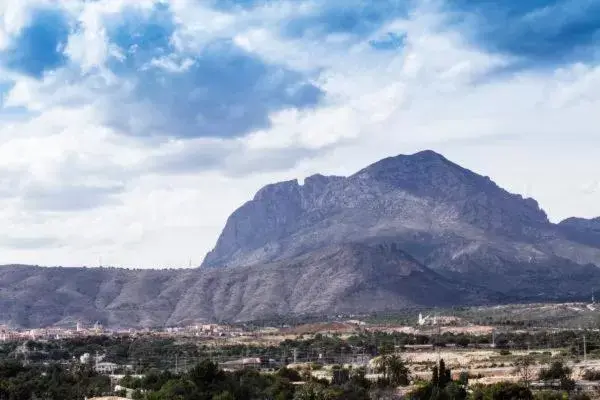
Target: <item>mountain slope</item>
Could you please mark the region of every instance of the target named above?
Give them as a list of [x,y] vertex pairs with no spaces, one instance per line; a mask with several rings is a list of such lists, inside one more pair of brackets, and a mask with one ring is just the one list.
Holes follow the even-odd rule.
[[[393,246],[373,246],[352,243],[343,245],[335,245],[284,262],[227,269],[213,269],[205,271],[186,298],[186,303],[202,305],[197,316],[214,313],[214,317],[220,319],[233,314],[245,319],[252,319],[275,315],[328,314],[344,312],[365,312],[389,309],[396,310],[409,306],[422,306],[487,303],[501,300],[500,296],[477,289],[465,287],[459,283],[442,277],[422,265],[408,255]],[[183,320],[185,313],[176,311],[174,319]]]
[[598,248],[600,248],[600,218],[589,219],[579,218],[568,218],[568,219],[561,221],[558,226],[564,236],[574,241]]
[[0,323],[8,323],[15,326],[36,327],[58,324],[74,324],[78,317],[89,322],[99,321],[112,326],[151,326],[169,317],[173,304],[182,293],[175,289],[189,285],[182,274],[174,270],[131,270],[111,268],[53,268],[22,266],[1,266],[0,271]]
[[31,327],[54,325],[74,325],[78,318],[89,322],[98,321],[111,326],[156,326],[189,324],[203,320],[247,320],[278,316],[315,314],[320,315],[344,312],[365,312],[385,310],[398,310],[408,306],[423,306],[490,303],[501,301],[502,297],[484,290],[472,288],[440,276],[393,246],[382,245],[347,244],[325,248],[285,262],[231,269],[191,270],[145,270],[19,267],[0,267],[0,322],[18,326]]

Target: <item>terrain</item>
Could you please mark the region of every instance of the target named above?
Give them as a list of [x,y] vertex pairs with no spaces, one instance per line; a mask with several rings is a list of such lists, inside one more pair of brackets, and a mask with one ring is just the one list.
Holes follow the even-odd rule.
[[108,326],[150,326],[181,325],[204,320],[239,321],[290,315],[318,315],[395,310],[417,306],[443,306],[588,299],[600,277],[600,235],[597,221],[572,218],[557,224],[551,223],[536,201],[503,190],[490,179],[455,164],[433,150],[384,159],[348,177],[313,175],[301,183],[295,180],[266,186],[230,216],[214,248],[206,257],[201,268],[185,270],[135,270],[108,268],[47,268],[15,265],[0,267],[0,322],[14,326],[33,327],[97,320]]
[[147,270],[132,270],[109,268],[55,268],[16,266],[0,267],[0,315],[2,322],[15,326],[34,327],[53,325],[74,325],[78,320],[99,321],[109,326],[136,327],[181,326],[200,321],[251,320],[282,315],[323,314],[396,310],[411,306],[426,306],[462,304],[477,304],[489,301],[489,295],[447,279],[430,270],[402,251],[391,247],[375,247],[359,244],[332,246],[306,256],[301,256],[289,261],[229,269]]

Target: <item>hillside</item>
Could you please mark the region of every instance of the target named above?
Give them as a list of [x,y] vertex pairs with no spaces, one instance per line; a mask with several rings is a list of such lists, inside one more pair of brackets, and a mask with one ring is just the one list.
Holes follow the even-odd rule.
[[397,310],[410,306],[422,306],[489,303],[501,300],[500,296],[490,296],[487,292],[467,287],[437,274],[396,248],[355,244],[334,246],[281,263],[227,269],[197,270],[133,270],[98,268],[67,268],[17,267],[5,266],[0,268],[0,321],[15,326],[32,327],[54,325],[74,325],[77,320],[99,321],[110,326],[150,326],[181,325],[204,320],[249,320],[280,315],[330,314],[344,312],[368,312],[380,310]]

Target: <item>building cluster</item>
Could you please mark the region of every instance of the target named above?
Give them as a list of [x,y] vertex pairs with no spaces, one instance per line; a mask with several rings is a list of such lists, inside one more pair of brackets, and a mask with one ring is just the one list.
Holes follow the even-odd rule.
[[0,341],[27,340],[57,340],[77,337],[81,337],[111,333],[117,333],[114,331],[109,332],[104,329],[100,323],[97,322],[89,327],[85,327],[82,323],[77,323],[75,327],[70,328],[60,327],[51,327],[32,329],[15,329],[5,325],[0,325]]
[[183,327],[173,327],[153,329],[148,328],[140,329],[106,329],[98,322],[91,325],[86,325],[79,321],[74,327],[51,327],[35,329],[17,329],[4,325],[0,325],[0,342],[23,340],[56,340],[99,335],[119,336],[128,335],[149,335],[159,337],[204,337],[208,338],[223,337],[234,337],[248,335],[249,332],[240,327],[217,324],[195,324]]
[[183,327],[173,327],[165,328],[162,332],[167,335],[180,336],[209,337],[228,337],[242,335],[246,333],[244,329],[227,325],[215,324],[194,324]]

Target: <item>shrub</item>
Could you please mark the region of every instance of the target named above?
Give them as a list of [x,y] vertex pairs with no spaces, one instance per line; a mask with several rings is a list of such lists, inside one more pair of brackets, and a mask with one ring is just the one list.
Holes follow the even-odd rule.
[[600,381],[600,371],[596,370],[585,370],[582,375],[582,376],[584,380],[593,381]]

